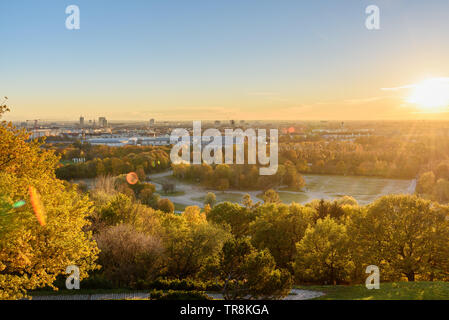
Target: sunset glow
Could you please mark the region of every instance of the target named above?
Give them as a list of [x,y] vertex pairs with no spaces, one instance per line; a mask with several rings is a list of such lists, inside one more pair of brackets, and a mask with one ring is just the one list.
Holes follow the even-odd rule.
[[420,109],[424,111],[435,112],[439,112],[443,111],[449,107],[449,78],[433,78],[425,80],[420,83],[415,85],[412,91],[410,96],[407,98],[407,102],[417,105]]

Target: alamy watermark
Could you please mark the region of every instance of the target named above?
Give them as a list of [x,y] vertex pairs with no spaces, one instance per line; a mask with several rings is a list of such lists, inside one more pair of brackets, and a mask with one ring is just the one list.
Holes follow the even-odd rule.
[[380,271],[378,266],[374,265],[370,265],[366,267],[365,273],[370,274],[367,278],[365,282],[365,284],[366,288],[370,290],[373,289],[380,289]]
[[70,5],[66,7],[65,13],[69,15],[70,16],[67,16],[65,21],[65,25],[68,30],[79,30],[80,28],[80,10],[78,6],[76,5]]
[[67,289],[69,290],[73,290],[74,289],[79,290],[80,288],[80,270],[78,266],[74,265],[71,265],[66,268],[66,274],[70,274],[69,275],[66,280],[65,284]]
[[[269,143],[267,140],[267,134],[266,129],[257,129],[257,131],[251,128],[245,130],[239,129],[225,129],[224,137],[219,130],[214,128],[210,128],[202,132],[201,121],[193,121],[193,135],[192,137],[186,129],[175,129],[171,132],[170,141],[174,145],[170,154],[170,158],[173,164],[189,163],[198,164],[223,164],[223,147],[224,149],[224,164],[234,164],[234,146],[235,148],[235,164],[245,164],[245,137],[247,140],[247,164],[260,164],[259,175],[273,175],[277,172],[278,166],[278,129],[270,129]],[[267,151],[269,151],[269,155],[267,157]]]

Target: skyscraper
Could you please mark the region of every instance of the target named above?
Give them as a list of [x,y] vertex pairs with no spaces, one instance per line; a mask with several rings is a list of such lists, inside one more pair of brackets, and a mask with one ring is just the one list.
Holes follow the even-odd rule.
[[84,118],[82,115],[79,120],[79,123],[80,127],[84,127]]
[[99,117],[98,122],[98,126],[101,127],[107,127],[107,121],[105,117]]

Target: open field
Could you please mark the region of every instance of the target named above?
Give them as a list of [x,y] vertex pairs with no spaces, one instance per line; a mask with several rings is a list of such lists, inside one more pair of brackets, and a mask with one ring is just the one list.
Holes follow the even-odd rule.
[[[284,188],[277,190],[282,201],[287,204],[294,202],[303,204],[311,201],[315,199],[324,199],[331,200],[346,195],[352,196],[362,205],[369,203],[384,195],[391,194],[407,194],[414,193],[416,182],[415,180],[406,180],[369,177],[345,176],[321,175],[303,175],[306,182],[306,186],[303,191],[289,191]],[[249,193],[255,202],[262,201],[260,190],[237,190],[219,191],[206,188],[198,184],[187,181],[182,181],[173,177],[171,171],[166,171],[147,176],[149,181],[155,185],[158,193],[163,197],[171,200],[175,205],[176,212],[182,211],[187,206],[203,206],[205,195],[209,192],[216,193],[217,203],[228,201],[241,203],[243,195]],[[165,194],[162,190],[161,184],[165,182],[175,183],[176,187],[176,192]],[[78,183],[82,181],[86,183],[90,189],[93,187],[94,179],[81,179],[73,182]]]
[[445,282],[398,282],[396,283],[380,283],[380,289],[377,289],[368,290],[365,285],[343,286],[295,286],[295,288],[306,290],[311,290],[323,292],[325,295],[314,299],[319,300],[449,300],[449,283]]
[[[307,185],[303,191],[288,191],[282,188],[278,190],[281,200],[287,204],[292,202],[305,203],[315,199],[332,199],[346,195],[352,196],[361,204],[366,204],[371,202],[384,195],[391,194],[396,194],[413,193],[415,188],[416,180],[405,180],[368,177],[343,176],[321,175],[303,175]],[[156,186],[159,193],[161,189],[161,183],[166,182],[176,183],[176,191],[184,194],[166,196],[179,207],[183,206],[195,205],[202,206],[207,192],[214,192],[217,198],[217,202],[231,201],[232,202],[241,202],[243,195],[249,193],[254,201],[262,201],[261,196],[261,192],[256,190],[247,191],[243,190],[230,190],[223,192],[206,188],[194,183],[179,180],[171,176],[171,171],[148,176]]]
[[286,203],[294,202],[303,203],[308,202],[314,199],[332,199],[346,195],[352,196],[361,204],[369,203],[382,196],[389,194],[396,194],[413,193],[415,189],[415,180],[404,180],[369,177],[347,176],[321,175],[303,175],[306,182],[306,186],[304,192],[283,191],[279,192],[282,201]]

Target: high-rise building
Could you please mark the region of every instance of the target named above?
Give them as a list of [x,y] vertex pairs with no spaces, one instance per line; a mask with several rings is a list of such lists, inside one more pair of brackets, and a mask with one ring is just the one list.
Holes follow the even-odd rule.
[[80,127],[84,127],[84,118],[82,115],[79,120],[79,123]]
[[99,117],[98,122],[98,126],[101,127],[107,127],[107,121],[105,117]]
[[154,126],[155,122],[155,119],[150,119],[149,124],[150,126]]

